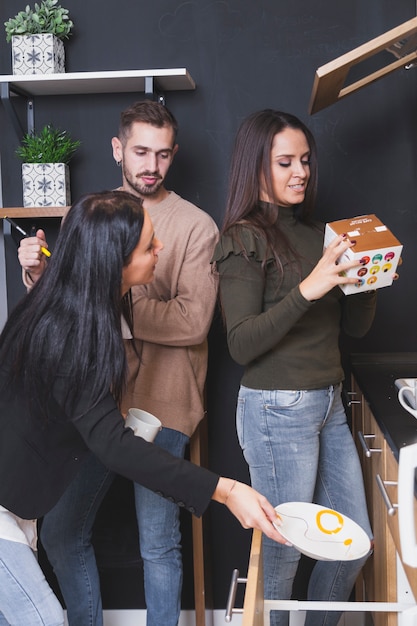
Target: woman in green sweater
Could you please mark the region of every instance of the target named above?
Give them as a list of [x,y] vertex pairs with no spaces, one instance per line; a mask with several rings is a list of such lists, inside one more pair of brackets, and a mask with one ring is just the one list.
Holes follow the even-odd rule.
[[[237,430],[240,443],[249,466],[253,486],[263,491],[273,505],[291,501],[313,502],[338,511],[352,518],[371,536],[360,466],[341,399],[343,373],[338,345],[341,328],[351,336],[362,337],[369,329],[374,317],[376,292],[344,296],[338,285],[356,281],[342,276],[343,271],[355,266],[355,262],[338,264],[339,257],[354,243],[344,236],[337,237],[323,253],[323,225],[311,218],[317,187],[317,159],[314,139],[308,128],[296,117],[279,111],[265,110],[254,113],[243,122],[238,132],[232,157],[227,205],[220,240],[212,257],[220,278],[220,295],[227,328],[228,347],[234,360],[245,366],[238,397]],[[365,557],[351,561],[317,561],[310,577],[308,595],[311,600],[340,601],[348,599],[358,574],[365,561]],[[265,597],[269,599],[290,599],[300,555],[294,547],[275,544],[264,537]],[[309,611],[305,626],[336,626],[340,616],[336,611]],[[273,626],[288,625],[288,611],[273,611],[270,616]]]

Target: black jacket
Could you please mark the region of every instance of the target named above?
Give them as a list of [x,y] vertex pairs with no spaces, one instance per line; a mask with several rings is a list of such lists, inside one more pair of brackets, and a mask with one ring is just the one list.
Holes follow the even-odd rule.
[[0,369],[0,504],[21,518],[32,519],[41,517],[53,507],[76,474],[86,456],[92,452],[111,470],[137,482],[185,508],[199,517],[208,505],[218,480],[218,476],[205,469],[174,457],[155,445],[135,436],[130,428],[125,428],[123,419],[110,393],[92,408],[87,409],[91,395],[86,388],[73,416],[67,416],[59,402],[61,380],[54,385],[54,398],[50,404],[50,413],[53,417],[45,423],[30,414],[27,400],[19,389],[5,384],[6,366],[3,362]]

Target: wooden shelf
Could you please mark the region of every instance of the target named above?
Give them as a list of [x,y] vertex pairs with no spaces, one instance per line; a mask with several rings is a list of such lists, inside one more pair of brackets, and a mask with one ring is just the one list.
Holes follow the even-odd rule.
[[41,218],[58,217],[62,217],[66,214],[70,207],[18,207],[4,208],[4,207],[0,209],[2,213],[2,218],[6,216],[12,218],[29,218],[36,217]]
[[[309,108],[310,115],[315,113],[331,105],[350,94],[385,76],[399,68],[403,68],[410,64],[415,64],[417,57],[416,43],[417,33],[417,17],[415,17],[324,65],[316,70]],[[383,51],[388,51],[396,56],[397,60],[384,65],[379,69],[359,80],[349,83],[349,73],[350,69]]]
[[0,75],[0,82],[9,86],[10,91],[33,96],[69,95],[74,94],[115,93],[142,92],[146,91],[146,79],[153,79],[156,84],[156,88],[163,91],[178,90],[194,90],[196,86],[193,79],[185,68],[177,68],[173,69],[158,69],[88,72],[24,75]]

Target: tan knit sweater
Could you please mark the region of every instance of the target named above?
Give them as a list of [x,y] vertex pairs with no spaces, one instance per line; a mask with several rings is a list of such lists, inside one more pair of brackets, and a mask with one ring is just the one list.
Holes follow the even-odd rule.
[[[207,368],[207,336],[211,323],[216,300],[217,282],[211,271],[210,261],[218,236],[218,228],[210,216],[172,191],[165,200],[148,210],[154,225],[156,236],[164,243],[164,249],[160,252],[154,280],[150,285],[135,287],[132,291],[134,307],[134,340],[126,340],[129,369],[128,389],[123,402],[122,411],[126,412],[129,407],[141,408],[157,415],[164,426],[178,430],[191,437],[204,413],[203,393]],[[140,361],[132,348],[131,341],[135,341]]]

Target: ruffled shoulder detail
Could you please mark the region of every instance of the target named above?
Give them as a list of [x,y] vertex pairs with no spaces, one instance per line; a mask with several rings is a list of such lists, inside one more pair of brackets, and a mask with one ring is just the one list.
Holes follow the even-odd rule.
[[213,256],[212,261],[217,263],[221,262],[227,258],[232,254],[236,256],[240,255],[245,256],[252,257],[260,262],[274,258],[271,252],[265,260],[266,252],[266,242],[262,234],[250,226],[242,225],[236,225],[231,228],[224,234],[220,238],[216,246]]

